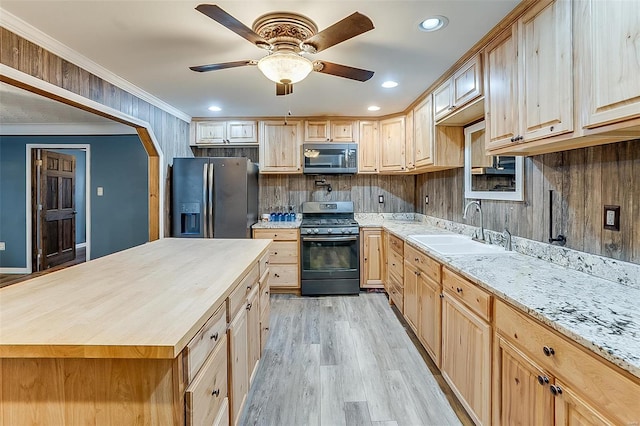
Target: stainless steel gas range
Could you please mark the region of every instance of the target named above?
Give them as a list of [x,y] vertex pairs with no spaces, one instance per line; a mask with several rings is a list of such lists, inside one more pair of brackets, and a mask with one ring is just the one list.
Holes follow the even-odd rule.
[[301,225],[301,295],[331,295],[358,294],[360,285],[359,256],[359,225],[354,219],[353,202],[307,202],[302,205],[303,219]]

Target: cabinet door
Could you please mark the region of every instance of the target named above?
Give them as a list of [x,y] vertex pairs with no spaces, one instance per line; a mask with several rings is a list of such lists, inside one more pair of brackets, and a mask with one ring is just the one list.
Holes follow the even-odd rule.
[[226,140],[226,122],[196,122],[196,144],[223,144]]
[[572,27],[571,1],[559,0],[546,0],[537,3],[519,19],[517,24],[519,41],[518,54],[519,67],[518,72],[519,91],[518,102],[520,109],[519,135],[524,136],[520,143],[573,131],[573,110]]
[[359,137],[358,150],[359,154],[358,163],[358,173],[378,173],[378,154],[379,150],[378,123],[375,121],[361,121],[359,124]]
[[260,173],[302,173],[302,159],[300,153],[301,137],[301,122],[290,119],[286,125],[283,121],[267,121],[261,122],[259,138],[260,138]]
[[241,309],[228,327],[229,344],[229,357],[230,361],[229,370],[230,377],[231,423],[236,425],[245,401],[248,390],[249,379],[248,364],[248,344],[247,309]]
[[441,311],[442,309],[440,284],[436,283],[430,279],[424,274],[419,277],[418,284],[418,297],[419,301],[418,324],[418,337],[438,368],[441,364]]
[[258,143],[257,134],[257,127],[255,121],[229,121],[227,124],[227,140],[231,143]]
[[356,122],[349,120],[331,120],[330,125],[330,140],[336,142],[357,142],[358,140],[356,132],[357,132],[357,127]]
[[414,152],[415,166],[418,167],[433,164],[434,124],[433,126],[432,105],[433,105],[431,97],[427,96],[424,101],[414,108]]
[[260,340],[261,334],[260,325],[259,286],[255,286],[255,287],[248,296],[247,303],[247,331],[248,363],[249,385],[251,384],[260,358],[261,349]]
[[361,256],[362,262],[361,287],[366,288],[378,288],[383,286],[383,279],[382,275],[383,269],[382,230],[363,229],[361,237],[362,245]]
[[415,163],[414,140],[414,112],[410,111],[405,118],[405,151],[406,167],[407,171],[415,170]]
[[476,424],[490,425],[490,350],[491,326],[445,291],[442,306],[442,375],[459,398]]
[[478,97],[482,94],[481,56],[478,54],[461,66],[454,74],[451,80],[451,95],[452,99],[450,107],[453,110],[463,107],[470,101]]
[[391,119],[380,121],[380,171],[405,171],[405,117],[397,117]]
[[413,330],[417,333],[418,315],[418,278],[420,273],[415,266],[410,261],[406,260],[404,262],[404,314],[407,321]]
[[628,119],[640,117],[640,44],[638,30],[640,26],[640,1],[609,1],[589,0],[586,6],[586,16],[585,34],[579,35],[588,39],[588,45],[578,54],[586,56],[584,76],[588,80],[590,91],[584,98],[589,107],[586,127],[595,127]]
[[433,91],[433,107],[435,120],[437,121],[442,118],[449,114],[453,108],[452,99],[452,79],[449,79]]
[[487,140],[487,148],[490,149],[512,144],[512,139],[517,135],[518,125],[518,104],[517,93],[518,89],[517,60],[517,45],[516,28],[515,24],[511,29],[506,30],[490,43],[485,50],[485,118],[488,135]]
[[580,426],[585,425],[602,426],[606,426],[614,424],[634,424],[632,423],[620,423],[620,420],[608,419],[603,416],[593,407],[580,397],[577,392],[561,381],[556,380],[555,407],[555,425],[560,426]]
[[536,365],[497,333],[495,342],[494,359],[494,367],[495,386],[494,395],[494,424],[507,426],[516,424],[523,425],[553,425],[554,407],[553,396],[549,389],[553,382],[553,377]]
[[305,122],[304,137],[305,141],[312,142],[324,142],[330,140],[330,124],[328,120],[306,120]]

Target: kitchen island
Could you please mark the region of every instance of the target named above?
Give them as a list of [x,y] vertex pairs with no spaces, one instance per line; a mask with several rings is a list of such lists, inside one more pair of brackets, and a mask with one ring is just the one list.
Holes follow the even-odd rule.
[[[219,352],[225,362],[227,349],[213,351],[214,343],[207,347],[198,340],[200,329],[214,329],[222,324],[220,334],[211,335],[211,342],[225,342],[226,325],[233,310],[238,310],[250,289],[258,281],[270,240],[163,239],[46,275],[0,290],[0,369],[2,380],[0,399],[0,425],[39,424],[183,424],[186,417],[198,418],[184,406],[185,392],[200,366]],[[225,366],[223,397],[227,394]]]

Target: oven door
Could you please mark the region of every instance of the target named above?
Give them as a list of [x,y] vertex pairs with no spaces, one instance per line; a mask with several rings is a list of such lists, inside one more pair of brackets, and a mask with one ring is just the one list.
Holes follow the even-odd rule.
[[358,235],[340,236],[321,235],[305,236],[301,236],[301,280],[343,279],[359,279],[359,239]]

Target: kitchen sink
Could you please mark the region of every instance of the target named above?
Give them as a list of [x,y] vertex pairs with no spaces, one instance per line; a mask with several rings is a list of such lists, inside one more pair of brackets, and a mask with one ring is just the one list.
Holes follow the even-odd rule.
[[410,235],[408,238],[421,245],[440,254],[447,255],[482,254],[506,254],[510,253],[502,247],[475,241],[469,237],[462,235],[455,234],[453,235]]

